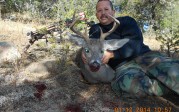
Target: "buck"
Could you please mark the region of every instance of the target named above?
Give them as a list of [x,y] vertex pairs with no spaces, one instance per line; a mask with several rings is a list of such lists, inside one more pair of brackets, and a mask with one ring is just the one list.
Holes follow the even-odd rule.
[[[95,39],[89,38],[88,34],[87,33],[87,27],[86,29],[84,33],[83,33],[79,31],[74,28],[75,24],[80,20],[78,19],[74,20],[70,26],[70,29],[75,33],[85,40],[83,44],[82,49],[79,51],[77,56],[76,57],[77,64],[80,69],[85,80],[89,82],[90,83],[108,83],[112,81],[115,77],[115,72],[111,67],[106,64],[103,64],[101,61],[102,58],[105,50],[116,50],[120,48],[124,45],[130,40],[128,39],[117,39],[105,40],[106,37],[116,30],[120,23],[118,20],[110,15],[109,16],[115,21],[111,30],[105,33],[104,34],[102,30],[99,26],[100,30],[100,32],[101,34],[99,39]],[[89,63],[84,63],[81,56],[81,52],[83,52],[87,59],[87,62]]]

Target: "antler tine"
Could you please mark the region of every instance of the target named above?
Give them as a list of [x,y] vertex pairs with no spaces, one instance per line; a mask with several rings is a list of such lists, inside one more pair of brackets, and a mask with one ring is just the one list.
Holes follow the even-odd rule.
[[[88,41],[88,36],[86,32],[85,33],[81,33],[81,32],[74,29],[75,24],[80,20],[80,18],[77,18],[76,20],[73,20],[73,22],[71,23],[70,28],[73,32],[80,36],[81,38],[84,38],[85,40]],[[73,18],[74,19],[74,18]]]
[[101,33],[100,40],[104,40],[106,37],[116,30],[116,29],[120,24],[120,22],[114,17],[110,15],[109,15],[114,21],[114,22],[113,26],[111,30],[105,33],[104,34],[101,28],[100,27]]

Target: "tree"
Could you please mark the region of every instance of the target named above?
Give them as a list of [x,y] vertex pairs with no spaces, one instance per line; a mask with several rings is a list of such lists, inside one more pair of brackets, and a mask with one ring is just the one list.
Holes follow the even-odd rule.
[[142,1],[144,0],[137,0],[139,1],[135,3],[134,8],[135,6],[135,11],[133,11],[133,16],[138,22],[144,33],[145,31],[143,28],[143,26],[147,24],[153,29],[155,34],[156,34],[156,39],[162,43],[161,48],[162,51],[166,51],[166,52],[168,56],[172,56],[172,53],[176,53],[178,52],[179,40],[178,34],[179,26],[179,19],[178,21],[179,14],[178,9],[179,11],[179,6],[178,8],[179,2],[176,0],[148,0]]
[[179,7],[178,9],[179,2],[174,0],[169,0],[171,1],[166,1],[167,7],[164,9],[167,9],[163,11],[164,13],[160,15],[164,18],[159,19],[161,20],[159,22],[158,20],[159,26],[159,27],[156,31],[157,35],[156,39],[160,41],[162,43],[161,48],[162,50],[167,52],[168,56],[172,56],[173,53],[179,53],[179,21],[178,19],[179,15],[179,11],[178,13]]

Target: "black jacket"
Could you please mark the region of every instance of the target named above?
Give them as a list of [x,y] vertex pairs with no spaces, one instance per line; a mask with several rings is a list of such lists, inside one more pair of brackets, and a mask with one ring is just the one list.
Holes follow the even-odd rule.
[[[136,57],[141,55],[145,53],[150,51],[149,47],[145,45],[144,46],[142,33],[141,31],[137,24],[137,22],[132,18],[128,16],[124,16],[126,17],[118,17],[117,19],[119,20],[120,24],[118,28],[111,34],[107,37],[106,36],[105,40],[114,39],[119,39],[128,38],[130,39],[128,43],[126,44],[121,48],[112,52],[114,52],[114,58],[110,59],[108,63],[114,70],[119,64],[127,62],[135,58]],[[89,32],[90,38],[99,38],[100,36],[100,31],[99,26],[101,27],[104,33],[108,31],[112,28],[113,24],[114,23],[112,23],[108,25],[102,25],[99,23],[97,24],[95,24],[91,27]]]

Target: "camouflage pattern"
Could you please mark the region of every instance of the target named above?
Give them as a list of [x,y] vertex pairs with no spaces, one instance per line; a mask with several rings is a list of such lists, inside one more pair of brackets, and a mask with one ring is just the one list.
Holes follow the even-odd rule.
[[119,94],[123,91],[130,93],[138,97],[142,96],[151,95],[161,96],[169,92],[169,91],[173,91],[178,94],[179,94],[179,60],[170,58],[158,52],[151,52],[147,53],[142,56],[140,56],[134,60],[131,61],[123,65],[118,67],[116,70],[116,77],[114,81],[112,81],[111,85],[113,90],[118,94]]

